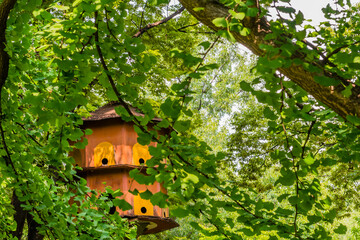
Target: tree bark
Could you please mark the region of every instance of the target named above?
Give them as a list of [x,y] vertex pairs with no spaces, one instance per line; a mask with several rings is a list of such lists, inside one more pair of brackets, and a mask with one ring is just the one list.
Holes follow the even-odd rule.
[[[300,65],[293,65],[288,68],[280,68],[277,70],[283,74],[292,81],[301,87],[316,99],[329,107],[334,111],[344,118],[349,115],[360,117],[360,100],[359,96],[360,91],[358,86],[354,86],[352,90],[353,94],[349,97],[345,97],[341,92],[345,88],[341,84],[352,84],[332,73],[325,70],[319,58],[318,60],[313,62],[314,65],[322,67],[323,71],[322,75],[323,75],[337,79],[342,83],[337,86],[326,87],[315,82],[314,77],[320,73],[313,73],[306,70]],[[246,36],[242,36],[237,32],[232,32],[233,35],[237,42],[243,45],[256,55],[260,56],[264,56],[264,51],[260,48],[260,44],[276,46],[275,40],[266,40],[264,38],[269,32],[271,34],[270,25],[264,16],[261,18],[257,17],[246,17],[242,20],[242,24],[246,27],[250,29],[250,34]],[[215,26],[212,22],[215,18],[223,18],[229,16],[229,8],[221,4],[215,0],[179,0],[182,5],[197,19],[207,26],[216,31],[220,30],[221,28]],[[301,56],[295,56],[305,61],[306,56]],[[283,42],[283,39],[275,39],[279,41]],[[198,7],[197,11],[193,10]],[[202,10],[198,11],[201,7]]]
[[27,214],[28,232],[28,240],[41,240],[45,237],[42,235],[41,235],[37,229],[37,227],[40,227],[40,224],[39,224],[34,220],[32,215],[31,214]]
[[25,221],[27,214],[27,212],[23,210],[21,206],[22,202],[19,200],[14,191],[13,193],[12,200],[12,204],[15,210],[14,219],[17,225],[17,227],[15,231],[11,233],[13,237],[17,237],[17,239],[21,239],[23,233],[23,229]]
[[16,2],[16,0],[2,0],[2,2],[0,5],[0,95],[3,85],[4,85],[8,75],[9,63],[9,56],[5,50],[6,44],[6,39],[5,35],[6,31],[6,25],[8,17],[10,12],[13,8]]

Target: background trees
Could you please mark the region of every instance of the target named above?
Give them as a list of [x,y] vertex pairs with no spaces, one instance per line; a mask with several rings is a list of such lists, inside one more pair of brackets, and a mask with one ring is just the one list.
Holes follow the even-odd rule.
[[[152,159],[148,163],[149,184],[156,180],[162,182],[169,192],[168,196],[150,195],[151,203],[163,206],[171,204],[172,216],[185,219],[183,227],[203,238],[220,239],[261,238],[330,238],[338,233],[357,237],[359,226],[352,221],[357,218],[359,172],[358,119],[358,18],[350,4],[339,1],[323,10],[328,21],[317,27],[307,24],[302,14],[285,1],[266,1],[262,3],[251,1],[182,1],[169,4],[165,1],[45,1],[24,1],[2,0],[0,7],[0,56],[1,174],[1,238],[24,237],[31,239],[83,239],[134,238],[137,231],[118,216],[105,214],[113,204],[125,209],[125,204],[96,198],[77,175],[67,152],[84,144],[71,146],[69,142],[78,140],[86,134],[79,127],[87,113],[110,101],[118,101],[124,105],[116,110],[127,121],[133,121],[138,126],[139,140],[143,145],[158,140],[157,148],[151,148]],[[170,129],[170,134],[160,138],[145,126],[156,114],[164,120],[155,127]],[[129,110],[130,104],[146,114],[144,118],[134,117]],[[239,42],[258,55],[257,59],[244,53],[235,42]],[[276,18],[268,18],[268,8],[274,8],[278,14]],[[146,26],[159,21],[164,23],[145,31]],[[75,197],[81,204],[68,205],[70,197]],[[162,161],[165,157],[170,164],[164,168]],[[108,188],[114,197],[122,194]],[[143,177],[133,170],[135,180]]]

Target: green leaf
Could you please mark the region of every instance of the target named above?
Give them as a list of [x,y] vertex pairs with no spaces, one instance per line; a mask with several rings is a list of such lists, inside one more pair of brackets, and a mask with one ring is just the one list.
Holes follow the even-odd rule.
[[167,207],[167,203],[166,199],[168,198],[167,195],[161,192],[158,192],[154,194],[153,195],[150,200],[153,205],[156,205],[160,207],[161,208],[165,208]]
[[250,33],[250,29],[245,27],[244,26],[240,32],[240,35],[245,36],[249,35]]
[[175,209],[172,209],[171,211],[171,215],[177,217],[181,218],[185,217],[189,215],[189,212],[186,210],[180,207],[179,207]]
[[148,3],[148,4],[152,6],[156,6],[162,4],[168,4],[170,0],[149,0]]
[[156,125],[159,127],[162,128],[168,128],[170,124],[168,120],[164,119]]
[[322,219],[321,217],[314,215],[308,215],[307,218],[310,224],[315,224],[321,221]]
[[284,13],[289,13],[287,14],[294,13],[295,13],[295,9],[291,7],[287,7],[279,6],[275,8],[279,9],[278,10]]
[[230,9],[229,12],[232,16],[234,18],[239,20],[243,20],[245,18],[246,14],[243,12],[236,12]]
[[211,22],[217,27],[221,27],[226,28],[228,24],[226,19],[224,18],[216,18]]
[[201,46],[205,49],[203,50],[207,50],[211,45],[212,44],[208,41],[203,41],[205,42],[202,42],[198,45]]
[[335,79],[324,76],[314,76],[314,78],[315,82],[316,82],[324,86],[336,86],[341,83],[340,82],[340,81]]
[[349,97],[350,97],[352,93],[352,88],[354,87],[350,84],[345,88],[346,89],[341,92],[344,96],[348,98]]
[[149,145],[152,139],[152,135],[148,133],[138,133],[138,135],[137,142],[142,145],[145,146],[145,145]]
[[296,38],[299,40],[303,40],[306,36],[306,30],[302,30],[304,31],[297,31],[295,34]]
[[258,8],[251,7],[247,9],[246,16],[252,17],[256,17],[258,13]]
[[75,7],[80,4],[83,0],[77,0],[73,2],[72,6]]
[[129,210],[133,208],[131,204],[130,204],[126,201],[122,199],[121,199],[116,198],[112,200],[115,207],[116,206],[120,208],[120,209],[124,211]]
[[85,149],[86,145],[87,147],[88,141],[86,138],[83,138],[81,142],[77,142],[73,145],[78,149]]
[[133,82],[137,84],[141,84],[145,82],[146,80],[146,79],[145,75],[138,75],[136,76],[131,77],[130,76],[129,81]]
[[147,190],[141,193],[140,192],[140,197],[143,199],[149,200],[152,196],[153,195],[152,192],[150,192],[147,188]]
[[341,224],[335,229],[334,228],[334,232],[338,234],[346,234],[347,230],[347,227],[345,225]]
[[294,196],[292,196],[288,198],[289,203],[294,206],[295,205],[299,203],[299,201],[298,197]]
[[359,126],[360,124],[360,118],[356,116],[349,115],[347,116],[346,117],[346,118],[348,121],[356,126]]
[[188,174],[186,178],[183,179],[184,182],[186,182],[190,181],[195,184],[199,182],[199,179],[196,175],[192,174]]
[[244,81],[241,81],[240,84],[240,88],[245,91],[251,92],[253,90],[250,84]]
[[174,129],[175,129],[179,132],[184,132],[189,129],[191,122],[190,120],[183,121],[177,120],[179,121],[176,121],[174,125]]
[[167,98],[163,104],[161,104],[160,108],[166,116],[170,117],[174,119],[177,119],[180,114],[181,107],[178,101],[174,100],[173,102],[170,98]]
[[192,9],[196,12],[202,11],[205,9],[202,7],[197,7]]
[[243,228],[239,230],[242,232],[247,236],[254,236],[255,235],[255,231],[254,233],[251,229],[247,228]]
[[304,158],[304,162],[308,165],[312,165],[315,161],[315,159],[309,154],[308,156]]
[[227,30],[220,30],[216,33],[220,36],[230,41],[231,42],[236,42],[236,40],[232,34]]
[[277,120],[278,118],[278,116],[274,114],[274,113],[269,107],[265,107],[264,110],[264,116],[269,119],[272,120]]
[[326,214],[325,213],[325,217],[329,220],[330,220],[331,223],[335,218],[337,214],[337,211],[334,209],[333,209],[331,210]]
[[85,135],[90,135],[94,132],[92,130],[88,128],[88,129],[85,130]]
[[219,65],[217,64],[208,64],[206,65],[205,65],[199,68],[198,71],[206,71],[215,69],[219,67]]
[[304,20],[304,16],[302,12],[300,11],[296,14],[295,21],[297,25],[301,25],[302,24]]

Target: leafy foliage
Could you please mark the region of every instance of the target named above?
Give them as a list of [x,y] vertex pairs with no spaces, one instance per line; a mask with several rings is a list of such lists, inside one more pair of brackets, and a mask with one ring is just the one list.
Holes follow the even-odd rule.
[[[168,190],[168,194],[143,192],[140,196],[161,207],[170,207],[172,216],[186,219],[184,225],[202,239],[249,239],[267,235],[269,239],[290,238],[330,239],[333,234],[347,234],[348,228],[340,219],[359,205],[357,198],[359,174],[359,119],[342,103],[330,98],[322,103],[317,100],[326,89],[341,92],[342,99],[356,99],[359,72],[358,15],[352,13],[358,10],[341,1],[336,2],[337,9],[329,5],[322,10],[328,20],[317,28],[306,23],[302,13],[292,8],[288,1],[264,1],[263,6],[258,6],[252,1],[223,0],[216,3],[227,8],[228,16],[213,18],[210,23],[218,29],[217,33],[208,30],[187,13],[145,33],[139,38],[133,36],[146,25],[179,8],[179,4],[170,4],[166,1],[118,1],[114,0],[40,1],[34,0],[29,2],[18,0],[8,16],[0,16],[1,20],[7,22],[6,33],[0,40],[10,61],[0,57],[1,71],[8,70],[7,74],[0,73],[0,115],[1,119],[0,176],[0,219],[1,239],[22,238],[21,215],[27,215],[27,221],[35,223],[37,239],[83,239],[136,238],[136,228],[116,214],[108,214],[110,207],[117,206],[122,209],[129,209],[130,205],[120,198],[122,193],[109,188],[101,196],[86,186],[86,181],[78,176],[69,152],[86,147],[87,142],[84,136],[92,133],[81,129],[82,118],[97,107],[114,100],[123,105],[115,110],[126,121],[134,122],[139,144],[158,143],[149,149],[153,158],[147,161],[146,177],[136,169],[129,174],[139,183],[148,185],[158,180]],[[271,2],[279,17],[270,21],[264,40],[259,45],[260,56],[253,67],[254,57],[242,56],[237,46],[222,39],[223,37],[233,42],[252,36],[251,20],[267,15]],[[296,68],[304,70],[304,76],[312,78],[321,91],[306,92],[287,72]],[[144,113],[144,117],[134,116],[128,106],[134,106]],[[154,125],[154,130],[148,127],[155,115],[163,119]],[[229,115],[233,129],[220,126]],[[191,14],[205,12],[206,8],[196,7],[189,10]],[[0,10],[5,9],[9,0],[2,0]],[[311,45],[305,38],[316,37]],[[117,198],[109,202],[108,194]],[[358,227],[353,227],[354,235],[358,234]],[[158,132],[167,132],[159,137]]]

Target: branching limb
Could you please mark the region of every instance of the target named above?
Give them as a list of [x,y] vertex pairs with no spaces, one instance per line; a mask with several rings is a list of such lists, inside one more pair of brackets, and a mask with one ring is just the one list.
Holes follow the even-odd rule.
[[349,47],[360,43],[360,41],[357,41],[351,44],[346,44],[341,46],[337,48],[328,55],[326,57],[325,56],[323,61],[326,63],[330,62],[329,61],[329,58],[338,53],[343,49]]
[[186,33],[186,31],[184,31],[184,29],[195,26],[196,26],[200,23],[197,23],[193,24],[187,25],[177,29],[177,31]]
[[[296,181],[295,184],[295,193],[297,198],[299,195],[299,186],[300,180],[298,175],[299,165],[297,164],[296,159],[290,147],[290,143],[288,137],[288,136],[285,125],[283,119],[283,117],[281,117],[281,125],[282,125],[286,141],[288,151],[289,151],[292,158],[293,169],[294,171]],[[298,208],[298,204],[296,203],[294,207],[295,209],[295,214],[293,223],[294,231],[294,236],[300,239],[302,239],[298,235],[297,223],[298,213],[299,215]],[[282,90],[281,97],[281,101],[280,112],[282,112],[284,106],[285,93],[285,89],[283,85],[283,78],[280,78],[281,90]]]
[[133,35],[134,38],[138,38],[139,37],[144,33],[150,29],[154,27],[158,26],[167,22],[185,10],[185,7],[182,7],[175,12],[169,16],[160,21],[150,24],[146,25],[145,27],[140,29],[137,33]]
[[144,8],[142,12],[139,26],[139,30],[141,30],[143,22],[145,10],[147,6],[148,2],[147,0],[144,5]]
[[301,157],[303,160],[305,153],[305,148],[309,140],[312,129],[316,122],[316,120],[315,120],[313,121],[312,121],[308,130],[306,138],[304,143],[302,147],[302,153]]

